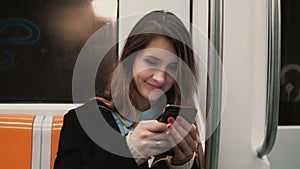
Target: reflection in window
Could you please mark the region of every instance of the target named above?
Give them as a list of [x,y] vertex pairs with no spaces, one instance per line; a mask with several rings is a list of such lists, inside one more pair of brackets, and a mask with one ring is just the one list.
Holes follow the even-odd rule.
[[[1,84],[0,85],[0,102],[72,102],[72,75],[75,62],[78,55],[82,47],[89,37],[102,26],[116,19],[117,9],[117,1],[109,0],[49,0],[45,1],[33,0],[1,0],[0,5],[0,71]],[[106,81],[96,82],[102,85],[96,86],[97,93],[102,91]],[[106,62],[115,62],[115,52],[111,52]],[[107,41],[112,40],[109,35],[106,37]],[[116,34],[115,28],[111,34]],[[98,13],[106,10],[111,12],[106,12]]]
[[300,64],[299,50],[300,42],[299,43],[300,36],[300,13],[298,9],[300,8],[300,1],[281,1],[282,9],[282,58],[281,81],[280,106],[279,125],[300,125]]

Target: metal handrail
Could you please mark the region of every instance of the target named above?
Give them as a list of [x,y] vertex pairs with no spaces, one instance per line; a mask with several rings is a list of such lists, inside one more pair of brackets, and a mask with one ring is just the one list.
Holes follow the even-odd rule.
[[278,123],[279,104],[280,90],[280,69],[281,47],[281,23],[280,0],[268,0],[268,56],[267,93],[266,121],[265,132],[265,137],[263,142],[261,146],[256,149],[257,155],[260,158],[268,154],[272,149],[274,145],[276,139]]
[[[210,118],[207,118],[206,125],[208,133],[205,134],[210,134],[213,129],[212,134],[206,142],[205,149],[205,169],[218,169],[219,152],[220,134],[220,124],[222,101],[222,85],[222,72],[223,50],[223,0],[210,0],[210,15],[209,40],[213,48],[209,48],[208,69],[211,83],[209,83],[210,89],[208,89],[209,96],[208,100],[210,104],[209,112],[212,113]],[[218,126],[214,129],[215,124]]]

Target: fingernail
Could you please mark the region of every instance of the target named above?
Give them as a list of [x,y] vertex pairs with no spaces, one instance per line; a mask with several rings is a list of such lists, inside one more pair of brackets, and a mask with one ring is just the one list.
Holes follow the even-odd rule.
[[171,128],[171,124],[167,124],[167,128]]
[[183,117],[182,116],[178,116],[177,119],[178,121],[182,121]]
[[175,121],[175,119],[173,117],[169,117],[168,120],[169,123],[174,123]]

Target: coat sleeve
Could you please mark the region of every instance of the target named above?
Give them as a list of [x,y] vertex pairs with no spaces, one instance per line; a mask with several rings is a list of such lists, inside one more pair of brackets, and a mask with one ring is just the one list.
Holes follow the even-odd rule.
[[[70,110],[64,117],[64,123],[60,135],[58,150],[54,165],[54,169],[97,169],[105,167],[107,169],[121,168],[123,169],[128,168],[133,169],[144,168],[138,166],[133,158],[123,157],[116,155],[105,150],[100,147],[93,142],[86,134],[82,128],[79,122],[76,114],[74,110]],[[120,140],[120,142],[125,141],[125,136],[124,140]]]
[[71,111],[67,113],[64,117],[64,122],[61,130],[58,148],[57,156],[55,160],[54,167],[54,169],[82,169],[83,167],[83,162],[81,156],[80,148],[78,140],[76,130],[77,132],[77,128],[75,120],[75,113]]

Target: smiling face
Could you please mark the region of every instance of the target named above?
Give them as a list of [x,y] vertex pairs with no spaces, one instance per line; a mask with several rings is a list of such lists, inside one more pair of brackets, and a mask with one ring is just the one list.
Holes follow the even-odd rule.
[[137,101],[155,102],[158,98],[171,89],[175,81],[176,80],[172,77],[176,77],[177,70],[178,64],[178,57],[176,56],[176,52],[174,47],[169,40],[163,37],[156,37],[148,44],[146,48],[139,53],[136,57],[133,64],[133,72],[134,80],[138,93],[136,97]]

